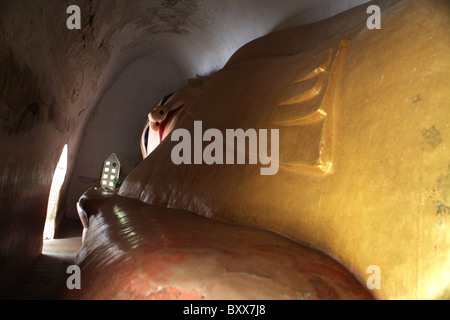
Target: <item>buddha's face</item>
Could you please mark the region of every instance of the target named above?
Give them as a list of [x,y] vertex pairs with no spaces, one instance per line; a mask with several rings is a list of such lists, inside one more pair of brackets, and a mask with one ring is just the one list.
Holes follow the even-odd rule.
[[148,120],[143,132],[141,140],[141,150],[144,159],[171,133],[185,113],[187,108],[197,96],[200,91],[199,89],[189,88],[184,88],[163,98],[153,110],[148,115]]

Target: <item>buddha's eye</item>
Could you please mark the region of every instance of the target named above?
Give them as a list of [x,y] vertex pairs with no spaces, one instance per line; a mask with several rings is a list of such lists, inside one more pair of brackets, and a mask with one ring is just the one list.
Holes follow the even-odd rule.
[[161,115],[165,114],[164,113],[163,109],[162,111],[161,109],[159,113],[161,114],[159,115]]
[[160,122],[155,122],[151,121],[150,123],[150,127],[153,132],[158,132],[160,124]]

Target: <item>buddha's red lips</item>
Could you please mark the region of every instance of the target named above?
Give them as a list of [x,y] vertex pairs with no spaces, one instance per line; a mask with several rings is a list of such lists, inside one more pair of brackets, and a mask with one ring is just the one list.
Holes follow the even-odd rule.
[[159,128],[159,133],[160,141],[161,143],[164,137],[164,134],[166,130],[169,126],[172,121],[179,112],[183,109],[184,105],[184,104],[179,107],[169,112],[164,120],[160,123]]

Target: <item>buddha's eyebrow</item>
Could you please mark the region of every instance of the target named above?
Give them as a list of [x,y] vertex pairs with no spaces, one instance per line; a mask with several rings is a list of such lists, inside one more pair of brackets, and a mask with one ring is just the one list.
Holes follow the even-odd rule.
[[163,106],[167,101],[174,93],[172,93],[170,94],[165,96],[161,102],[160,106]]

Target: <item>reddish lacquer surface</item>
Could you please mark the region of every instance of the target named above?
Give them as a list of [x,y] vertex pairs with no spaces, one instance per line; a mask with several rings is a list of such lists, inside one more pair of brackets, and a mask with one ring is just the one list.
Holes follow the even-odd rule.
[[211,220],[186,211],[154,207],[133,199],[121,197],[111,192],[100,189],[90,189],[80,200],[80,206],[89,216],[89,227],[77,260],[81,270],[81,290],[66,291],[64,297],[68,299],[293,299],[372,299],[371,295],[346,268],[322,252],[268,231]]

